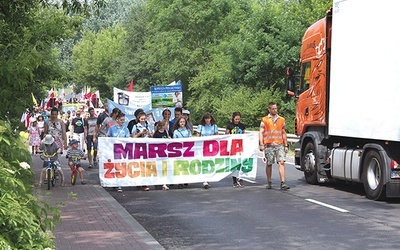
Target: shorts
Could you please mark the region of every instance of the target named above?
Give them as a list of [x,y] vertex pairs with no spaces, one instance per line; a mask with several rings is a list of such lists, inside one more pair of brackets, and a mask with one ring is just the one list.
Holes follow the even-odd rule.
[[71,162],[74,166],[75,164],[77,168],[80,168],[81,167],[81,163],[76,163],[73,161],[69,161],[68,164],[69,166]]
[[86,137],[87,143],[87,149],[89,153],[92,149],[92,145],[93,145],[93,149],[96,150],[97,150],[98,146],[98,140],[95,141],[97,142],[93,142],[93,135],[89,135]]
[[285,161],[286,153],[283,145],[277,145],[279,146],[274,146],[266,147],[264,151],[266,160],[267,161],[266,163],[267,165],[271,165],[275,163],[278,163],[282,161]]
[[[60,171],[61,170],[61,166],[58,160],[56,160],[52,163],[55,164],[57,166],[57,170]],[[47,168],[48,162],[49,161],[44,161],[43,164],[43,168]]]

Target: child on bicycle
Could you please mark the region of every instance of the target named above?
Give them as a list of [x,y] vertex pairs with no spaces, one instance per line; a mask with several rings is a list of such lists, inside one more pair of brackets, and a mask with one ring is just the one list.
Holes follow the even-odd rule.
[[77,148],[79,147],[79,141],[75,139],[72,139],[69,144],[71,146],[70,147],[67,152],[68,164],[72,171],[73,170],[75,165],[77,169],[78,170],[82,186],[86,184],[86,181],[84,181],[83,174],[83,169],[81,166],[80,159],[84,157],[85,154],[84,153],[81,149]]
[[[58,160],[58,156],[59,148],[52,135],[48,134],[47,134],[41,142],[40,149],[44,154],[50,156],[54,156],[50,158],[51,162],[53,162],[57,165],[57,169],[59,172],[61,179],[61,186],[65,185],[64,179],[64,175],[59,162]],[[45,173],[47,166],[47,161],[43,161],[43,167],[40,174],[39,185],[40,187],[42,184],[43,174]]]

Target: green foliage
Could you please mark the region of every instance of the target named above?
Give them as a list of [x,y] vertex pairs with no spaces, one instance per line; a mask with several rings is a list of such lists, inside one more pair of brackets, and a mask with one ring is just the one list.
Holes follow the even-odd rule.
[[93,12],[95,9],[98,13],[95,15],[91,15],[87,18],[83,24],[83,28],[84,32],[91,31],[95,33],[100,32],[100,30],[105,29],[109,27],[114,27],[116,24],[121,23],[126,20],[127,15],[131,12],[131,7],[135,5],[136,3],[145,0],[112,0],[107,4],[101,7],[102,8],[93,9]]
[[1,1],[0,6],[0,76],[1,85],[0,96],[2,100],[2,104],[0,108],[0,117],[7,117],[12,120],[18,119],[24,110],[33,105],[31,95],[31,91],[38,99],[51,84],[50,80],[63,77],[63,73],[62,69],[57,61],[58,53],[54,48],[54,44],[60,42],[65,38],[74,36],[76,28],[80,25],[81,20],[79,16],[68,16],[62,11],[50,6],[43,8],[38,1]]
[[[82,21],[82,16],[87,13],[88,1],[70,0],[57,1],[45,0],[1,0],[0,5],[0,96],[2,103],[0,111],[0,249],[40,249],[49,248],[54,249],[54,244],[51,237],[51,231],[54,227],[54,222],[60,219],[58,207],[52,207],[36,198],[33,194],[33,174],[29,166],[31,159],[26,145],[17,132],[16,126],[11,125],[10,121],[16,124],[25,108],[33,106],[31,92],[39,99],[48,87],[53,85],[52,81],[67,78],[66,72],[57,61],[60,52],[54,47],[67,38],[75,37]],[[98,8],[104,5],[104,0],[94,0],[90,6]]]
[[13,132],[9,123],[0,119],[0,221],[0,232],[1,230],[0,245],[0,249],[43,249],[47,247],[54,248],[54,244],[49,233],[47,231],[53,229],[55,221],[59,220],[59,209],[51,207],[36,198],[33,194],[33,174],[28,164],[31,160],[26,145],[21,137]]
[[296,102],[286,96],[284,69],[288,66],[297,66],[300,44],[305,30],[311,23],[322,17],[331,5],[331,1],[307,0],[309,1],[281,0],[247,1],[240,0],[190,1],[179,0],[157,1],[150,0],[146,3],[135,5],[125,24],[127,34],[123,54],[120,65],[120,79],[135,79],[135,90],[148,91],[151,85],[164,85],[174,80],[181,80],[184,91],[184,106],[190,109],[196,122],[206,110],[213,113],[222,127],[228,121],[234,106],[238,106],[237,111],[241,111],[248,126],[257,128],[260,117],[267,112],[267,105],[272,99],[279,104],[280,113],[287,118],[288,131],[293,132],[294,106]]
[[118,68],[118,60],[115,58],[119,58],[122,52],[121,49],[125,36],[125,32],[122,25],[118,24],[114,27],[109,27],[97,33],[89,31],[83,34],[83,39],[74,46],[72,60],[74,71],[72,75],[78,89],[84,86],[90,86],[99,90],[105,96],[112,96],[113,87],[115,82],[115,73]]

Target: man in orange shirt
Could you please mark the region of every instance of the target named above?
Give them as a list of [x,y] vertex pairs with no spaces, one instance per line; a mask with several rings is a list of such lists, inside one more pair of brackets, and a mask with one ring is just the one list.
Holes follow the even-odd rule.
[[276,102],[270,102],[268,106],[269,111],[268,115],[262,118],[260,125],[259,136],[259,140],[260,150],[264,151],[266,160],[267,160],[266,165],[267,185],[266,188],[271,190],[272,186],[271,178],[272,174],[272,163],[277,162],[279,166],[279,173],[281,181],[281,189],[284,190],[291,189],[285,182],[285,168],[284,163],[286,154],[288,151],[287,137],[285,129],[285,118],[278,115],[278,110]]

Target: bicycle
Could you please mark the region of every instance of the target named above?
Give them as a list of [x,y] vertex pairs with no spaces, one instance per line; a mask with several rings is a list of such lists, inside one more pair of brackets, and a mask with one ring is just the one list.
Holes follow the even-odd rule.
[[59,175],[58,171],[58,167],[55,160],[50,160],[58,153],[56,152],[51,155],[48,155],[44,152],[41,153],[40,157],[43,161],[47,162],[46,170],[46,174],[45,178],[47,181],[47,187],[49,191],[51,186],[53,186],[54,187],[57,179],[56,176]]
[[78,176],[77,176],[79,172],[76,164],[76,161],[80,159],[84,159],[84,157],[78,156],[67,156],[67,158],[72,158],[76,160],[74,162],[73,160],[74,166],[71,173],[71,184],[74,185],[76,184],[76,180]]

